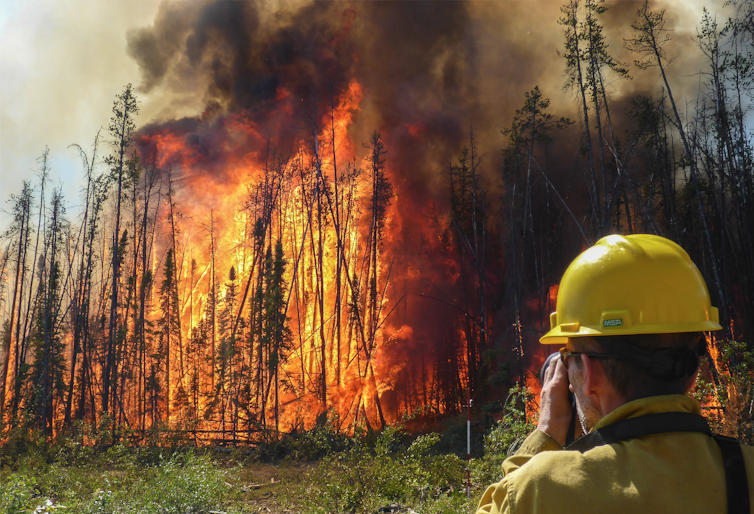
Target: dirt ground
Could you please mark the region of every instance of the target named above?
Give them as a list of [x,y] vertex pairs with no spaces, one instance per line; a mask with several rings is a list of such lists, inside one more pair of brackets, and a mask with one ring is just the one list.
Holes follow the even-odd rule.
[[234,505],[239,511],[241,506],[248,512],[254,513],[287,514],[296,514],[300,512],[290,505],[290,500],[283,494],[292,485],[298,484],[303,478],[316,464],[311,463],[291,462],[278,463],[280,464],[264,463],[245,464],[242,468],[229,468],[228,482],[233,488]]

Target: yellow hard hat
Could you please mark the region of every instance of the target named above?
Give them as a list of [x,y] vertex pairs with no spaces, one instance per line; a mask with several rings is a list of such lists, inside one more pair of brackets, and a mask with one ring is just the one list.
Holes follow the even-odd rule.
[[712,306],[706,284],[701,274],[686,252],[674,242],[659,236],[643,234],[625,236],[613,235],[602,238],[596,244],[579,255],[570,265],[564,274],[558,292],[556,310],[550,316],[551,330],[539,340],[544,344],[565,344],[568,338],[594,336],[695,332],[720,330],[718,309]]

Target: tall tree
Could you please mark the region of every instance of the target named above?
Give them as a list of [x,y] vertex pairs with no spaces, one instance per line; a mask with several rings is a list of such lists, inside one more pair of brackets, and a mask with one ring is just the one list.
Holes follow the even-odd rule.
[[[3,357],[0,386],[0,434],[3,426],[7,376],[9,370],[11,354],[15,354],[17,362],[20,349],[18,341],[19,337],[17,328],[14,339],[13,328],[17,313],[20,324],[23,295],[24,276],[26,269],[26,254],[29,242],[30,219],[32,204],[32,189],[29,181],[23,181],[21,194],[17,196],[12,195],[11,199],[13,203],[13,223],[3,236],[8,237],[15,235],[16,260],[11,304],[10,317],[3,328],[2,337],[2,351]],[[45,149],[43,156],[45,169],[49,150]],[[18,361],[14,367],[14,376],[18,376]],[[10,345],[15,341],[15,349]],[[7,259],[10,255],[10,251],[6,255]]]
[[[93,258],[93,247],[107,185],[107,177],[103,175],[95,175],[95,167],[100,136],[99,130],[94,141],[91,158],[77,145],[71,145],[77,148],[81,157],[86,177],[86,185],[84,191],[84,210],[79,232],[77,250],[80,251],[78,269],[71,301],[71,323],[73,327],[72,355],[70,361],[70,373],[68,393],[65,409],[64,426],[70,429],[73,417],[72,413],[75,389],[80,395],[78,416],[83,416],[85,392],[89,386],[90,372],[88,349],[90,305]],[[79,354],[82,354],[82,366],[78,383],[78,387],[74,387],[76,379],[76,369]]]
[[462,325],[466,340],[467,380],[467,388],[471,395],[477,391],[477,375],[478,357],[485,348],[488,329],[487,310],[485,290],[485,271],[487,252],[487,225],[486,194],[481,185],[480,162],[476,140],[472,127],[470,131],[469,146],[464,146],[457,160],[457,164],[450,166],[449,175],[450,197],[450,211],[460,272],[460,286],[464,304],[459,307],[463,315]]
[[[182,218],[181,214],[178,210],[175,198],[176,192],[174,186],[172,168],[168,170],[167,196],[168,206],[168,218],[170,227],[171,241],[171,248],[175,264],[175,281],[176,295],[178,292],[178,285],[182,278],[182,267],[183,259],[179,259],[178,252],[177,235],[181,233],[177,222]],[[176,304],[176,310],[178,362],[178,380],[179,388],[185,388],[184,380],[185,370],[182,323],[180,312],[180,307]]]
[[165,378],[166,390],[166,416],[170,421],[171,403],[172,399],[171,392],[171,371],[170,356],[171,344],[177,341],[180,330],[180,325],[179,321],[180,315],[178,296],[178,287],[177,272],[172,247],[167,253],[163,270],[164,277],[160,285],[160,305],[162,316],[158,324],[161,338],[165,345],[166,374]]
[[107,345],[105,350],[106,358],[105,365],[102,371],[102,411],[110,414],[112,396],[116,383],[114,375],[116,352],[116,339],[118,331],[118,293],[120,278],[120,270],[122,259],[121,250],[121,203],[126,169],[126,155],[132,143],[135,126],[135,117],[138,113],[139,107],[131,84],[127,84],[121,94],[117,95],[112,108],[113,115],[108,126],[114,153],[104,159],[110,168],[113,179],[116,183],[115,227],[112,239],[112,277]]
[[585,74],[586,51],[582,48],[583,34],[580,19],[580,11],[579,0],[569,0],[567,4],[560,9],[564,16],[557,22],[564,27],[565,38],[563,56],[566,62],[567,78],[564,89],[569,90],[573,89],[580,100],[580,112],[584,126],[589,170],[590,184],[591,215],[593,222],[593,227],[601,227],[603,216],[601,209],[594,159],[589,109],[587,98],[588,90]]
[[[548,290],[538,273],[534,215],[532,204],[533,198],[544,195],[532,194],[532,172],[534,167],[539,167],[535,158],[536,145],[545,146],[552,141],[551,133],[555,129],[560,129],[572,123],[566,118],[555,118],[547,111],[550,105],[550,100],[544,96],[536,85],[530,92],[525,93],[525,99],[523,107],[516,110],[511,127],[502,132],[508,136],[508,146],[503,150],[504,162],[503,168],[504,200],[507,212],[507,239],[505,245],[506,260],[509,264],[506,269],[508,296],[512,300],[513,316],[513,324],[515,328],[519,381],[524,384],[524,344],[521,317],[521,309],[526,292],[526,279],[532,275],[536,277],[538,296]],[[558,194],[543,169],[539,168],[549,187]],[[585,240],[589,242],[579,222],[571,213]]]
[[374,389],[374,399],[380,420],[381,426],[385,427],[385,419],[378,392],[371,359],[374,354],[382,307],[382,302],[378,295],[378,289],[381,249],[387,216],[387,210],[394,195],[392,185],[385,173],[385,159],[386,151],[380,134],[375,131],[371,137],[369,147],[368,170],[371,183],[369,199],[369,209],[371,213],[369,231],[369,239],[367,245],[366,288],[366,308],[362,310],[366,315],[367,339],[364,343],[366,366],[364,372],[368,373],[369,379]]
[[[41,307],[39,303],[39,296],[32,293],[34,281],[40,274],[37,269],[42,265],[42,259],[38,259],[40,252],[40,240],[45,230],[46,217],[45,188],[49,173],[48,160],[49,152],[46,148],[39,160],[41,167],[38,173],[40,184],[36,234],[32,258],[31,275],[31,280],[23,324],[21,328],[21,316],[17,317],[16,333],[20,334],[15,359],[13,388],[14,386],[11,408],[11,418],[15,424],[21,400],[21,391],[28,374],[27,354],[30,341],[29,333],[33,327],[38,311]],[[22,268],[22,285],[24,272]],[[44,248],[44,240],[41,244]],[[26,256],[22,261],[26,262]]]
[[63,199],[61,190],[55,190],[50,200],[50,215],[46,225],[43,259],[40,275],[38,296],[41,307],[38,312],[35,333],[33,339],[34,353],[30,379],[31,385],[27,407],[27,413],[33,415],[34,424],[48,436],[52,436],[57,404],[62,403],[65,387],[64,375],[66,367],[64,351],[65,347],[62,338],[62,322],[61,307],[64,273],[61,260],[65,246],[65,225]]

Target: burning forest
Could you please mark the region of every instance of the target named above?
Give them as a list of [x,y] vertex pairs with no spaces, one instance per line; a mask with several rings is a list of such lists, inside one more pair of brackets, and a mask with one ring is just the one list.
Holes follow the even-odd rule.
[[[525,4],[441,2],[215,2],[163,2],[152,25],[129,31],[127,51],[142,71],[138,86],[127,85],[116,95],[110,121],[89,146],[77,144],[84,176],[79,208],[69,217],[62,192],[52,184],[49,149],[40,155],[38,176],[9,197],[12,224],[3,234],[0,262],[2,340],[0,403],[3,434],[35,428],[52,437],[81,426],[124,430],[141,437],[189,433],[198,440],[240,444],[329,421],[346,434],[359,427],[379,429],[409,413],[425,424],[455,415],[472,399],[475,418],[497,412],[515,383],[537,390],[536,373],[549,349],[537,344],[553,308],[560,276],[574,255],[609,233],[657,233],[680,243],[701,267],[729,341],[751,341],[754,285],[754,220],[750,105],[752,90],[752,3],[732,2],[728,23],[703,10],[694,29],[683,28],[670,3],[572,1],[539,5],[558,30],[549,49],[502,44],[519,19],[535,23]],[[141,96],[159,93],[173,100],[137,127]],[[721,388],[731,364],[718,357],[719,341],[711,340],[709,372]],[[699,72],[698,90],[690,91],[681,77]],[[547,73],[526,64],[541,55],[549,62]],[[185,115],[187,99],[203,108]]]

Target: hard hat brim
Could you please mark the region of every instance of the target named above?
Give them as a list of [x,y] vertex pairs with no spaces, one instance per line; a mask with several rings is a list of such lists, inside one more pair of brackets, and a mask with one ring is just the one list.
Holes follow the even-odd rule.
[[702,332],[722,330],[722,326],[714,320],[693,323],[665,324],[635,324],[628,329],[624,328],[617,330],[609,328],[603,328],[599,326],[580,326],[577,330],[573,330],[574,327],[568,327],[558,326],[552,329],[539,339],[540,343],[545,344],[565,344],[569,338],[588,337],[598,337],[616,335],[629,335],[652,334],[696,332]]

